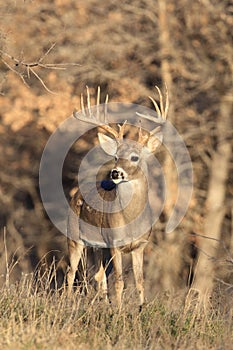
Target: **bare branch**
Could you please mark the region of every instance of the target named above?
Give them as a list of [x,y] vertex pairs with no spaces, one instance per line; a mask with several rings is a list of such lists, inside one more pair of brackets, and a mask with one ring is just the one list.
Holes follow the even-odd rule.
[[45,90],[49,92],[49,93],[56,94],[56,93],[49,89],[46,85],[41,77],[31,68],[29,70],[30,73],[31,71],[40,82],[45,89]]
[[[57,63],[59,64],[51,63],[43,63],[44,59],[49,55],[54,48],[56,44],[55,43],[50,46],[50,47],[45,53],[44,55],[40,57],[37,61],[33,62],[28,62],[21,60],[18,59],[13,56],[2,50],[0,50],[0,54],[3,56],[7,57],[9,60],[14,62],[14,66],[17,67],[22,67],[25,69],[28,79],[32,78],[31,77],[31,72],[41,84],[47,92],[52,93],[56,93],[49,89],[39,74],[35,72],[34,68],[38,67],[39,68],[55,70],[64,70],[71,66],[80,66],[80,64],[76,63]],[[5,60],[1,57],[0,59],[7,68],[17,74],[22,80],[24,84],[28,87],[30,87],[29,86],[25,80],[24,76],[24,72],[19,72],[11,65]]]

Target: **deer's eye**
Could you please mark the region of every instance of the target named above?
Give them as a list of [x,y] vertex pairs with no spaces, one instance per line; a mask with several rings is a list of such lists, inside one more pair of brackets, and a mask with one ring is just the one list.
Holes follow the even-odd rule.
[[131,158],[132,163],[133,162],[137,162],[139,159],[139,157],[135,155],[132,155]]
[[119,158],[116,154],[114,158],[115,162],[117,162]]

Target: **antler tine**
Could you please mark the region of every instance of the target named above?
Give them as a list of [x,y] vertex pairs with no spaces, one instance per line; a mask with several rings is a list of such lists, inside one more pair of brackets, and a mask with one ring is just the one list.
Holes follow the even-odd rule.
[[104,121],[107,122],[107,109],[108,105],[107,107],[108,102],[108,98],[109,98],[107,93],[104,104]]
[[89,88],[90,87],[86,86],[87,96],[87,107],[90,118],[92,115],[91,108],[90,93]]
[[98,86],[97,91],[97,97],[96,101],[97,109],[97,120],[99,120],[99,111],[100,97],[100,86]]
[[[115,137],[115,139],[119,140],[123,138],[123,134],[121,135],[121,128],[118,124],[119,129],[120,128],[119,132],[118,132],[113,128],[107,124],[101,124],[103,125],[99,125],[99,127],[106,131]],[[104,104],[104,122],[107,123],[108,123],[107,118],[107,110],[108,98],[109,98],[107,93]],[[124,127],[122,130],[122,132],[124,131]]]
[[169,97],[167,85],[165,82],[166,91],[166,95],[165,110],[165,115],[164,116],[166,120],[167,118],[169,107]]
[[121,140],[123,139],[124,134],[127,121],[126,119],[125,121],[122,125],[118,124],[119,131],[118,134],[118,139]]
[[153,97],[149,96],[148,95],[149,98],[152,102],[159,117],[161,118],[161,112],[159,107],[157,103],[154,99]]
[[97,91],[97,96],[96,103],[98,107],[100,103],[100,86],[98,86]]
[[83,94],[81,93],[80,99],[80,103],[81,109],[83,115],[86,116],[86,114],[84,104]]
[[139,129],[138,136],[138,143],[143,144],[141,145],[145,145],[147,142],[149,137],[148,133],[144,134],[143,134],[141,126],[141,124]]
[[163,100],[163,96],[161,92],[161,91],[158,86],[155,86],[156,90],[157,89],[159,96],[160,109],[161,113],[160,115],[163,119],[164,113],[164,107]]
[[100,124],[102,125],[99,125],[99,127],[106,131],[110,134],[113,135],[116,140],[119,140],[119,133],[113,128],[108,125],[104,124]]
[[166,84],[165,82],[166,94],[165,108],[164,109],[163,96],[161,92],[161,91],[158,86],[155,86],[155,87],[157,90],[159,94],[160,100],[160,104],[161,116],[165,121],[167,118],[167,117],[169,106],[169,102],[168,89]]
[[161,130],[161,126],[157,126],[157,127],[150,131],[150,136],[154,135],[155,134]]

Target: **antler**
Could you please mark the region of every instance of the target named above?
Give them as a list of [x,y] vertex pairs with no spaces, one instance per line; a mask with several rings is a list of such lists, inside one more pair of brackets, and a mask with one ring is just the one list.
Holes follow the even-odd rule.
[[154,99],[150,96],[149,97],[151,100],[157,112],[159,117],[163,119],[165,121],[167,118],[168,111],[169,105],[169,99],[167,86],[165,83],[166,91],[166,96],[165,107],[164,109],[163,97],[161,91],[158,86],[155,86],[159,94],[160,100],[160,107],[159,109],[158,105]]
[[[136,112],[137,115],[145,119],[161,124],[165,123],[167,117],[169,106],[169,101],[167,85],[165,83],[166,91],[166,95],[165,108],[164,105],[163,96],[158,86],[155,86],[158,92],[160,101],[158,106],[157,101],[155,101],[153,97],[149,96],[149,98],[152,102],[154,106],[158,116],[158,118],[148,115],[146,115]],[[138,137],[138,142],[142,144],[146,144],[147,140],[148,142],[149,137],[160,131],[161,127],[162,126],[158,126],[148,133],[143,135],[142,130],[140,125],[140,127]]]
[[124,135],[125,127],[127,121],[124,122],[123,125],[118,124],[119,131],[116,130],[109,125],[107,121],[107,111],[108,95],[106,95],[104,106],[104,122],[100,120],[100,112],[99,108],[100,104],[100,88],[98,85],[97,94],[96,105],[97,109],[95,117],[92,113],[90,98],[90,94],[88,86],[86,86],[87,96],[87,108],[85,108],[83,94],[81,94],[80,103],[82,113],[78,113],[76,110],[73,112],[73,116],[77,119],[97,126],[106,131],[113,136],[117,140],[122,140]]

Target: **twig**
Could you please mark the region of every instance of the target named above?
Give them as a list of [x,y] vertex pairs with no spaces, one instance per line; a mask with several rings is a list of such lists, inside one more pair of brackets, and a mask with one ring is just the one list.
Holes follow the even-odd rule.
[[192,235],[195,236],[208,239],[216,241],[220,243],[221,243],[221,240],[214,238],[204,235],[194,232],[192,232]]
[[[81,66],[80,64],[76,63],[57,63],[59,64],[51,63],[43,63],[44,59],[49,55],[54,48],[56,44],[54,42],[41,58],[34,62],[28,62],[21,60],[18,59],[13,56],[2,50],[0,50],[1,55],[6,57],[10,60],[14,62],[14,66],[17,67],[22,67],[26,70],[28,79],[30,79],[30,74],[33,74],[36,78],[41,84],[47,92],[55,94],[54,93],[56,92],[51,91],[45,83],[41,77],[35,70],[34,68],[39,67],[39,68],[57,70],[65,70],[68,68],[66,67],[75,66]],[[29,86],[24,77],[24,72],[20,73],[12,66],[2,57],[0,57],[1,60],[7,68],[17,74],[22,80],[25,85],[29,87]]]
[[6,241],[6,227],[4,227],[3,235],[4,237],[4,245],[5,255],[6,271],[6,286],[8,289],[9,285],[9,270],[8,259],[8,255]]
[[7,63],[2,57],[1,59],[2,61],[6,66],[8,68],[19,76],[22,80],[25,85],[28,86],[28,85],[25,80],[22,74],[21,74]]
[[[233,263],[233,259],[230,253],[229,248],[228,250],[225,244],[222,240],[207,236],[193,232],[192,233],[191,235],[198,237],[199,237],[215,241],[222,245],[222,246],[224,250],[228,256],[225,260],[228,263]],[[219,259],[212,256],[207,253],[197,245],[195,243],[195,247],[205,255],[212,260],[215,261],[219,260]]]
[[47,92],[48,91],[50,93],[54,94],[54,92],[49,89],[46,85],[41,77],[31,68],[30,70],[34,75],[40,82]]

